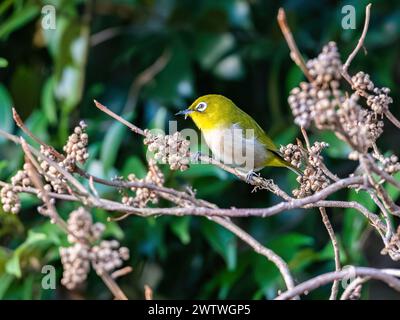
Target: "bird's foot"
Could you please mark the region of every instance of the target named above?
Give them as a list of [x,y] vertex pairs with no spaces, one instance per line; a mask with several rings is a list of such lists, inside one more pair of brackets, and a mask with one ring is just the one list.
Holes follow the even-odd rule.
[[197,151],[193,156],[193,158],[192,156],[194,162],[197,163],[198,163],[202,154],[200,151]]
[[250,170],[246,175],[246,183],[250,183],[253,178],[256,177],[260,177],[260,174],[257,174],[254,170]]

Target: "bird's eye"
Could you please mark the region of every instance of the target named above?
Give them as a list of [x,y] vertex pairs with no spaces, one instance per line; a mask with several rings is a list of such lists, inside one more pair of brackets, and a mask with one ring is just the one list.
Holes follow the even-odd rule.
[[196,107],[196,111],[202,112],[206,110],[205,109],[207,108],[207,103],[203,102],[200,102]]

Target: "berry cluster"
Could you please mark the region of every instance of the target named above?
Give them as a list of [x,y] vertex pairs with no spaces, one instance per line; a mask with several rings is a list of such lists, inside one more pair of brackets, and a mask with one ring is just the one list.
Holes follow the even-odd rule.
[[80,121],[79,125],[74,128],[74,133],[71,134],[68,139],[67,144],[63,147],[66,157],[62,164],[70,171],[73,171],[74,167],[76,163],[84,164],[88,160],[89,156],[87,149],[88,143],[88,135],[86,132],[87,125],[84,121]]
[[21,190],[22,187],[30,187],[32,184],[29,177],[28,172],[30,164],[24,163],[23,170],[19,170],[11,179],[11,183],[3,187],[0,191],[0,198],[1,202],[4,212],[7,212],[15,214],[19,213],[21,206],[20,200],[18,194]]
[[282,155],[285,161],[286,161],[296,168],[300,168],[303,162],[304,158],[304,152],[300,146],[298,145],[292,144],[288,144],[288,145],[280,147],[280,152]]
[[[131,190],[137,194],[133,197],[126,195],[122,196],[122,203],[132,206],[142,208],[146,207],[147,203],[150,202],[154,204],[158,202],[158,196],[156,192],[147,188],[140,188],[132,187]],[[149,170],[145,178],[139,179],[133,174],[128,175],[128,181],[133,182],[143,182],[150,183],[157,186],[163,186],[164,182],[164,176],[162,172],[156,164],[154,160],[150,159],[148,162]]]
[[321,168],[321,164],[323,161],[321,154],[322,150],[328,146],[328,144],[324,142],[315,142],[307,152],[302,146],[290,144],[286,146],[282,146],[280,150],[283,155],[285,161],[289,162],[294,166],[298,168],[303,164],[305,164],[305,168],[303,174],[297,177],[297,181],[300,185],[298,189],[293,190],[293,195],[297,198],[302,198],[311,195],[316,192],[325,188],[330,184],[330,181]]
[[340,57],[337,46],[335,42],[330,42],[324,46],[321,53],[314,59],[309,60],[307,63],[307,67],[311,76],[313,77],[316,84],[321,85],[329,84],[331,82],[340,80],[341,76],[342,63]]
[[354,147],[354,148],[363,153],[368,151],[383,132],[383,121],[379,119],[377,115],[372,112],[361,107],[358,102],[359,98],[358,94],[354,93],[350,97],[345,99],[341,106],[337,111],[337,115],[339,119],[340,127],[344,132]]
[[129,260],[129,250],[125,247],[120,247],[119,241],[113,240],[109,241],[103,240],[97,245],[92,246],[91,243],[100,240],[105,228],[103,224],[99,223],[93,223],[92,217],[88,211],[81,207],[71,213],[67,223],[69,233],[68,240],[73,246],[60,248],[61,261],[63,266],[63,275],[61,283],[69,289],[73,289],[79,286],[85,281],[90,270],[90,264],[99,275],[105,272],[111,272],[122,265],[123,261]]
[[[307,67],[314,80],[312,83],[304,82],[300,83],[299,87],[293,89],[290,94],[288,100],[297,125],[307,128],[313,123],[318,129],[335,131],[338,135],[360,153],[365,153],[372,147],[383,131],[383,122],[379,116],[387,110],[393,99],[389,96],[390,90],[386,88],[376,88],[369,75],[363,72],[359,72],[352,77],[352,83],[355,93],[350,96],[344,95],[339,87],[340,83],[342,65],[337,47],[334,41],[325,46],[317,58],[307,61]],[[366,97],[366,105],[370,108],[363,108],[358,101],[360,96]]]
[[172,135],[152,134],[149,130],[145,130],[146,137],[144,140],[144,144],[148,146],[149,151],[154,152],[154,156],[155,160],[165,163],[169,164],[171,170],[179,170],[183,171],[189,169],[190,153],[189,149],[190,145],[190,142],[182,137],[181,132],[176,132]]
[[[88,143],[88,136],[86,132],[86,125],[84,121],[82,121],[74,128],[74,132],[70,135],[66,144],[63,148],[66,157],[61,161],[57,161],[57,159],[51,150],[45,146],[41,146],[40,152],[47,158],[57,163],[61,168],[65,168],[68,172],[73,172],[77,163],[84,164],[89,157],[87,149]],[[46,187],[48,191],[53,191],[57,193],[65,193],[67,189],[67,184],[62,174],[56,167],[52,166],[45,160],[40,163],[44,176],[49,185]]]
[[100,244],[92,247],[91,249],[90,256],[93,268],[97,274],[101,275],[105,272],[108,273],[122,266],[123,262],[129,259],[129,249],[125,247],[120,247],[119,241],[113,240],[109,241],[105,240],[100,242]]

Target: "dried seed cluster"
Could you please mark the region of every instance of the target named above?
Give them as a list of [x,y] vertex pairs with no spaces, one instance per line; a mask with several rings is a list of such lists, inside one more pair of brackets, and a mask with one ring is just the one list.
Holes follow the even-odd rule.
[[380,115],[384,113],[389,109],[389,105],[393,102],[393,99],[389,96],[390,92],[389,88],[384,87],[382,88],[374,88],[373,92],[374,94],[368,96],[367,101],[367,105],[375,112]]
[[19,213],[21,206],[20,200],[18,196],[18,193],[16,193],[14,187],[11,185],[6,185],[1,189],[0,194],[1,201],[4,212],[7,212],[15,214]]
[[312,120],[311,113],[311,108],[315,105],[317,98],[317,88],[313,85],[307,82],[301,82],[299,86],[291,90],[290,94],[288,98],[288,102],[291,108],[294,117],[294,121],[298,126],[306,128],[310,126]]
[[87,125],[84,121],[80,121],[79,125],[74,128],[74,132],[69,136],[67,143],[63,148],[64,152],[65,152],[66,156],[65,160],[63,162],[64,166],[70,171],[73,170],[76,163],[84,164],[87,160],[89,158],[89,154],[87,150],[88,142],[88,135],[86,132]]
[[337,111],[337,114],[339,118],[340,125],[344,132],[355,148],[364,154],[371,147],[383,132],[383,122],[374,112],[364,109],[358,104],[359,96],[356,92],[349,97],[345,99]]
[[310,165],[316,167],[320,165],[322,163],[323,159],[321,155],[322,150],[330,146],[329,145],[329,144],[325,142],[322,142],[316,141],[310,148],[308,159]]
[[176,132],[172,135],[153,134],[149,131],[145,130],[146,137],[143,144],[148,145],[148,150],[155,153],[154,158],[162,163],[166,163],[170,165],[171,170],[179,170],[183,171],[189,169],[190,153],[189,149],[190,145],[190,142],[182,137],[181,132]]
[[[88,143],[88,136],[86,132],[87,125],[82,121],[74,128],[74,132],[70,135],[66,144],[63,148],[65,155],[65,160],[59,161],[49,148],[42,145],[40,151],[45,157],[57,163],[60,167],[65,169],[69,172],[73,172],[77,163],[84,164],[89,157],[87,149]],[[51,165],[46,161],[42,161],[40,165],[44,173],[45,180],[50,184],[44,186],[48,192],[53,191],[57,193],[65,193],[67,190],[67,184],[61,172],[55,167]]]
[[18,194],[21,190],[21,187],[28,187],[32,186],[28,173],[29,165],[31,164],[25,163],[22,170],[17,171],[17,172],[11,179],[11,184],[5,186],[1,189],[0,194],[0,198],[1,202],[4,212],[7,212],[15,214],[19,213],[21,206],[20,200]]
[[298,189],[293,190],[293,195],[298,198],[302,198],[310,195],[327,187],[330,183],[330,181],[321,168],[321,164],[323,160],[321,153],[324,148],[328,147],[328,144],[324,142],[315,142],[308,151],[307,164],[305,169],[302,175],[297,177],[297,181],[300,185]]
[[400,171],[400,164],[396,155],[391,155],[390,157],[386,158],[384,158],[382,162],[383,166],[383,168],[388,174],[392,175]]
[[304,152],[300,146],[298,145],[292,144],[288,144],[288,145],[280,147],[280,151],[285,161],[286,161],[296,168],[300,168],[302,164],[304,161],[305,156]]
[[[122,197],[122,203],[132,206],[142,208],[146,207],[146,206],[149,201],[154,204],[158,202],[158,196],[156,192],[147,188],[140,188],[132,187],[131,190],[136,193],[136,197],[131,197],[126,195]],[[162,172],[156,164],[156,162],[151,158],[148,163],[149,167],[149,171],[144,179],[139,179],[133,174],[128,175],[128,181],[133,182],[141,182],[150,183],[162,187],[164,183],[164,176]]]
[[60,250],[61,262],[63,266],[63,274],[61,282],[66,288],[70,290],[74,289],[85,281],[90,270],[90,266],[89,253],[90,248],[88,245],[80,243],[76,243],[69,247],[61,247]]
[[99,239],[104,231],[105,227],[103,223],[93,223],[92,217],[90,213],[82,207],[78,208],[78,209],[71,212],[67,221],[68,228],[71,233],[68,237],[69,242],[74,243],[79,241],[84,242],[87,238],[93,241]]
[[[51,165],[45,160],[40,162],[40,166],[43,171],[43,175],[45,179],[48,183],[44,187],[48,192],[53,191],[57,193],[65,193],[67,189],[66,181],[61,173],[57,169],[57,168]],[[55,156],[50,149],[44,146],[40,146],[40,151],[46,158],[51,160],[57,163],[57,158]],[[61,166],[63,162],[59,162],[58,164]]]
[[352,77],[352,81],[354,90],[368,93],[367,101],[367,105],[376,113],[380,115],[387,111],[389,107],[393,100],[389,95],[390,93],[390,89],[386,87],[379,88],[375,86],[371,80],[369,75],[361,71]]
[[335,42],[330,42],[324,46],[321,53],[316,58],[312,59],[307,62],[307,67],[311,76],[313,77],[316,84],[321,85],[329,84],[331,81],[335,81],[340,80],[341,76],[342,63],[340,57],[337,46]]
[[[298,87],[293,89],[290,94],[288,100],[297,125],[307,128],[313,123],[318,129],[335,131],[342,139],[351,144],[354,149],[361,153],[367,152],[383,132],[383,121],[379,116],[387,110],[393,99],[389,96],[390,90],[386,88],[376,88],[369,75],[363,72],[359,72],[352,77],[353,88],[356,92],[349,97],[344,96],[339,87],[340,83],[342,65],[337,47],[334,41],[325,46],[317,58],[308,61],[307,66],[311,75],[314,79],[313,83],[303,82]],[[363,108],[358,102],[360,95],[367,97],[366,102],[370,109]]]
[[305,169],[303,175],[297,177],[297,181],[301,186],[297,189],[293,190],[293,195],[297,198],[301,198],[312,195],[314,193],[327,187],[330,183],[329,179],[328,179],[320,168],[315,168],[310,166]]
[[325,129],[334,130],[337,126],[337,119],[336,112],[338,108],[343,97],[339,94],[334,94],[332,90],[328,89],[319,89],[317,95],[318,98],[315,103],[311,108],[311,116],[314,121],[315,125],[318,129],[325,130]]
[[97,245],[92,246],[91,242],[99,240],[104,232],[104,225],[100,223],[93,223],[90,213],[81,207],[72,212],[67,222],[68,229],[70,232],[68,239],[72,246],[68,247],[60,248],[61,261],[63,265],[63,275],[61,283],[69,289],[74,289],[85,281],[90,270],[90,264],[99,275],[105,272],[110,272],[121,266],[124,261],[129,259],[129,249],[125,247],[120,247],[119,242],[114,240],[110,241],[104,240]]
[[373,157],[378,160],[380,164],[380,168],[390,175],[392,175],[400,171],[400,165],[398,157],[394,154],[388,157],[385,157],[381,154],[372,153]]
[[338,108],[343,97],[338,87],[338,82],[331,83],[330,88],[321,88],[313,84],[306,82],[301,82],[299,86],[291,90],[288,101],[295,119],[294,122],[301,127],[308,128],[313,120],[318,129],[331,129],[335,128],[336,122],[336,117],[335,113],[337,108]]
[[360,71],[351,78],[353,85],[353,86],[355,90],[368,91],[372,91],[374,88],[375,87],[373,82],[371,80],[369,75],[362,71]]
[[104,240],[100,242],[100,244],[92,247],[90,254],[90,258],[94,269],[96,273],[100,275],[104,273],[108,273],[122,266],[123,262],[129,259],[129,249],[125,247],[120,247],[119,241],[113,240],[110,241]]

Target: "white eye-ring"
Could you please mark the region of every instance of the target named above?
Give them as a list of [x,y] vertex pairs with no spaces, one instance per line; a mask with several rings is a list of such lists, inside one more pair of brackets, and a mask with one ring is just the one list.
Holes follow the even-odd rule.
[[197,109],[195,110],[201,112],[205,111],[206,107],[207,109],[207,103],[205,102],[202,102],[198,103],[198,104],[195,109]]

